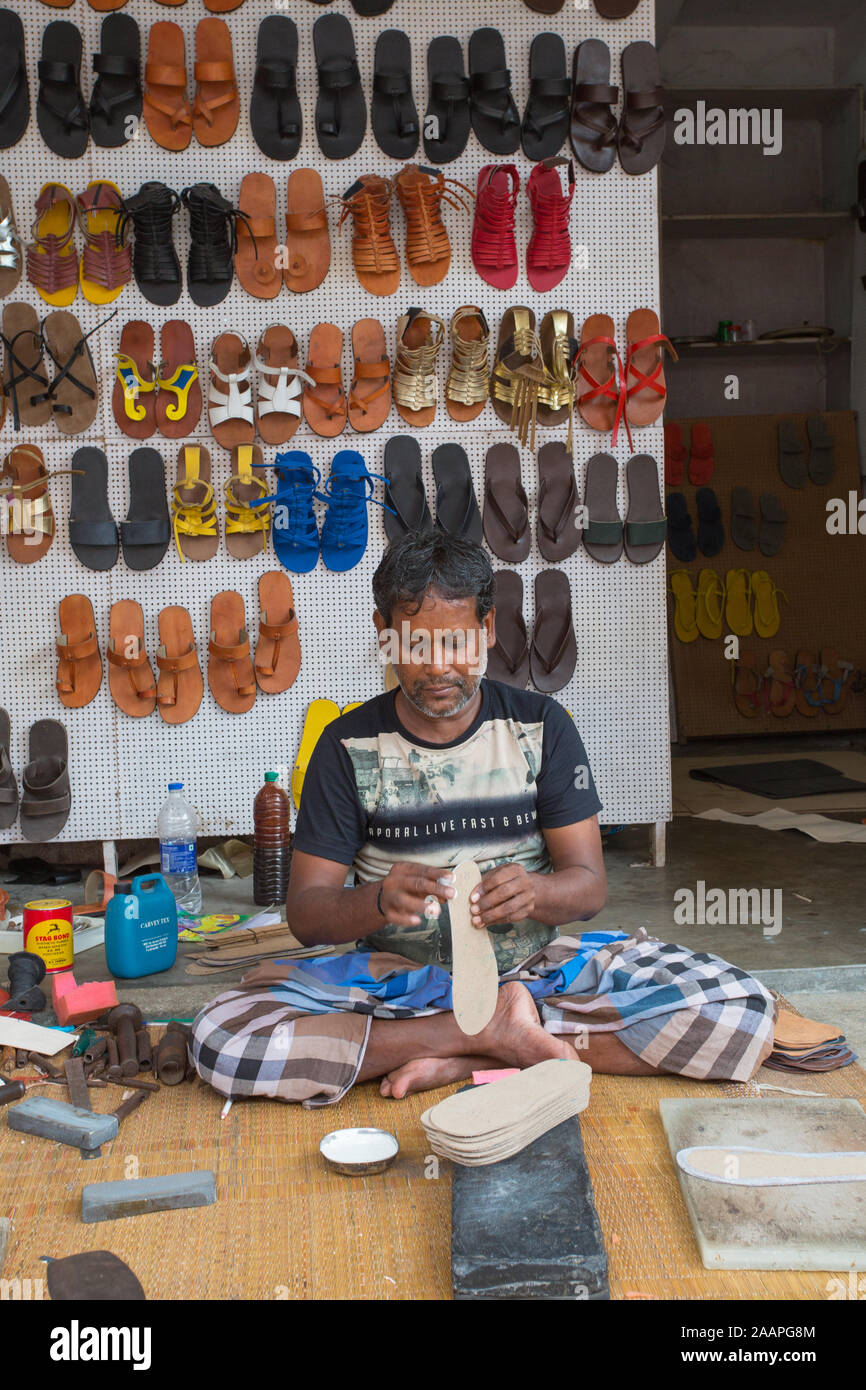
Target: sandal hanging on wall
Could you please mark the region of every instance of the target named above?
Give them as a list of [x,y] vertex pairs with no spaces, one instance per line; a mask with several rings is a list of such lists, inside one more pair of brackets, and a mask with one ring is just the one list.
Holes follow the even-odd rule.
[[357,320],[352,329],[352,348],[354,360],[354,372],[348,400],[348,419],[354,431],[364,433],[378,429],[384,422],[390,411],[392,395],[390,362],[388,357],[384,329],[377,320],[368,318]]
[[457,38],[450,36],[434,38],[428,46],[427,61],[429,96],[424,122],[424,147],[426,159],[435,164],[447,163],[461,156],[467,144],[471,127],[470,104],[470,85],[465,70],[462,46]]
[[150,28],[145,73],[143,112],[145,123],[154,141],[164,149],[175,151],[186,149],[191,141],[193,126],[193,113],[187,94],[187,78],[184,34],[179,25],[171,21],[156,21]]
[[156,708],[156,685],[145,647],[144,619],[141,607],[136,601],[122,600],[112,603],[109,622],[109,638],[106,652],[110,694],[118,708],[132,718],[147,717]]
[[25,39],[22,21],[18,15],[7,8],[0,11],[0,148],[6,149],[15,145],[24,135],[30,119],[30,100],[25,55]]
[[527,158],[535,161],[557,155],[568,136],[569,128],[572,84],[567,72],[565,46],[560,35],[552,33],[541,33],[533,39],[530,49],[530,88],[521,126],[521,140],[523,151]]
[[175,545],[181,560],[205,561],[213,558],[217,553],[219,542],[218,522],[211,478],[211,463],[208,449],[198,445],[185,445],[178,452],[177,481],[172,492],[172,520]]
[[58,308],[70,305],[76,299],[79,276],[79,262],[74,237],[77,220],[76,204],[72,194],[63,184],[47,183],[42,187],[34,205],[38,215],[32,231],[34,239],[26,248],[27,280],[33,284],[44,301]]
[[158,618],[159,646],[155,661],[159,673],[157,681],[157,704],[162,721],[172,725],[184,724],[197,713],[203,697],[203,679],[195,647],[193,628],[188,611],[184,607],[170,606],[161,610]]
[[175,439],[192,433],[199,421],[202,408],[202,394],[198,375],[192,331],[187,321],[174,319],[164,322],[160,335],[160,361],[158,371],[156,407],[157,426],[163,437]]
[[80,73],[82,50],[82,36],[76,25],[59,19],[48,24],[43,32],[41,54],[38,64],[39,86],[36,109],[38,126],[44,142],[53,153],[64,158],[78,158],[84,154],[89,140],[89,114],[81,92]]
[[24,263],[24,256],[22,244],[15,221],[11,192],[7,180],[0,175],[0,298],[8,296],[15,290],[20,282]]
[[267,487],[259,472],[254,474],[253,469],[261,470],[265,467],[261,449],[257,444],[243,444],[232,450],[232,474],[225,486],[225,506],[226,514],[225,535],[227,552],[236,558],[243,559],[262,553],[267,547],[271,516],[265,507],[255,505],[267,498]]
[[47,393],[57,428],[64,434],[77,434],[89,428],[96,418],[98,407],[98,385],[94,363],[87,340],[117,314],[117,310],[83,334],[76,317],[68,311],[57,310],[47,316],[43,323],[42,334],[46,349],[55,366],[56,370]]
[[226,331],[213,340],[209,365],[208,417],[212,436],[224,447],[230,449],[240,444],[252,443],[255,435],[252,395],[251,358],[249,346],[240,335]]
[[206,18],[199,21],[196,30],[196,59],[194,65],[194,74],[196,85],[192,117],[192,129],[200,145],[210,148],[220,146],[228,142],[236,130],[240,108],[230,31],[223,20]]
[[115,421],[124,434],[136,439],[148,439],[156,430],[157,381],[154,360],[154,331],[149,321],[131,320],[124,324],[116,357],[116,375],[112,393],[112,408]]
[[19,564],[31,563],[40,559],[50,549],[56,530],[56,523],[47,481],[52,477],[72,474],[72,469],[47,471],[41,450],[36,445],[22,444],[14,447],[6,457],[0,477],[9,477],[13,483],[6,495],[8,506],[6,541],[9,558]]
[[324,280],[330,264],[331,251],[328,223],[321,178],[317,171],[310,169],[298,169],[288,176],[287,188],[286,235],[285,239],[286,257],[283,273],[285,284],[293,293],[306,293],[318,287]]
[[292,586],[287,574],[281,571],[269,571],[259,577],[258,584],[259,610],[259,634],[255,654],[255,672],[257,684],[261,690],[271,694],[282,693],[294,684],[301,666],[301,649]]
[[293,20],[283,15],[269,15],[262,20],[258,30],[255,74],[250,106],[250,122],[253,135],[259,148],[267,157],[282,161],[293,159],[297,154],[302,138],[302,114],[296,86],[296,76],[298,49],[298,30]]
[[47,395],[49,383],[44,364],[44,346],[38,317],[33,306],[24,302],[14,302],[3,306],[2,339],[5,350],[3,364],[3,398],[10,401],[14,430],[19,431],[22,424],[27,426],[44,427],[51,418],[51,405]]
[[342,384],[341,364],[343,345],[342,331],[333,324],[320,323],[313,330],[309,338],[306,374],[313,384],[306,388],[303,395],[304,414],[310,428],[320,436],[332,438],[343,432],[347,418],[347,403]]
[[90,97],[89,111],[91,135],[95,144],[103,148],[118,148],[133,138],[133,132],[142,113],[143,99],[140,54],[140,32],[135,20],[128,15],[109,15],[102,23],[100,34],[100,50],[93,55],[92,66],[96,76]]
[[256,366],[258,373],[255,419],[258,434],[268,445],[281,445],[293,437],[300,423],[302,412],[302,384],[313,385],[312,380],[298,367],[298,348],[294,333],[283,324],[270,324],[259,338],[256,355]]
[[520,117],[511,92],[511,76],[507,67],[504,43],[500,32],[492,27],[474,30],[469,40],[470,104],[472,128],[483,147],[493,153],[504,156],[514,153],[520,145],[521,129]]
[[25,840],[40,842],[54,838],[65,827],[71,807],[71,794],[68,767],[68,743],[66,729],[60,722],[52,719],[34,721],[29,731],[28,760],[22,778],[19,825]]
[[371,120],[373,132],[380,149],[391,158],[404,160],[412,158],[418,148],[420,130],[417,111],[412,93],[411,74],[412,59],[410,40],[402,30],[390,29],[379,34],[375,48],[373,89],[371,101]]
[[213,596],[210,611],[210,637],[208,647],[208,683],[215,702],[228,713],[243,713],[252,708],[256,697],[256,683],[245,616],[243,599],[238,592],[227,590]]
[[102,663],[95,631],[95,618],[90,600],[86,595],[74,594],[61,599],[57,609],[61,635],[56,640],[58,666],[55,685],[61,702],[68,708],[83,708],[95,698],[102,681]]
[[163,559],[172,537],[166,498],[165,467],[161,455],[153,448],[143,447],[133,451],[128,462],[129,490],[129,502],[127,518],[119,526],[124,561],[128,568],[135,571],[151,570]]
[[330,14],[317,20],[313,27],[313,39],[319,87],[315,113],[316,132],[320,149],[328,159],[344,159],[355,153],[362,143],[366,129],[367,115],[352,29],[344,15]]
[[116,564],[119,551],[119,538],[116,524],[110,510],[107,490],[108,464],[105,454],[98,448],[84,447],[77,450],[72,459],[73,476],[68,527],[70,543],[78,560],[89,569],[96,571],[107,571]]

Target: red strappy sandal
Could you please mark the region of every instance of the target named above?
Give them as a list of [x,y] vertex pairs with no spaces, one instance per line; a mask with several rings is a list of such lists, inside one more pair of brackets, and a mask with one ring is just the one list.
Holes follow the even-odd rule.
[[[625,407],[623,366],[615,343],[613,321],[608,315],[598,314],[589,317],[583,324],[580,343],[573,364],[577,369],[578,409],[581,416],[590,427],[600,431],[612,432],[612,445],[616,444],[619,426]],[[620,375],[617,381],[617,367]]]
[[482,167],[478,175],[476,201],[471,240],[471,256],[476,269],[481,277],[495,288],[506,290],[514,287],[518,276],[518,261],[514,230],[514,211],[520,184],[518,171],[513,164],[495,165],[489,164]]
[[706,422],[699,421],[692,424],[688,471],[688,479],[693,485],[702,486],[709,482],[714,472],[714,448],[710,428]]
[[664,479],[667,486],[680,486],[683,482],[686,451],[683,443],[682,430],[680,424],[676,422],[669,422],[664,424]]
[[[571,243],[569,225],[570,211],[575,189],[574,163],[564,158],[552,157],[535,164],[527,184],[527,193],[533,214],[533,230],[526,252],[528,281],[534,290],[546,293],[560,283],[567,273],[571,260]],[[563,192],[558,166],[567,166],[567,192]]]
[[653,310],[642,308],[634,311],[629,315],[626,326],[627,347],[624,377],[626,426],[645,427],[654,423],[662,413],[667,392],[664,374],[663,353],[666,349],[677,362],[677,353],[667,337],[661,333],[658,316]]

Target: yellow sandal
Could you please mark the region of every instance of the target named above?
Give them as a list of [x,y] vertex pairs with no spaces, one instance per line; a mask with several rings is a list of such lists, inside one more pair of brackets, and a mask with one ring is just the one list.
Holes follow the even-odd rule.
[[247,558],[267,549],[270,526],[270,513],[267,507],[253,507],[252,503],[268,496],[267,486],[260,476],[254,474],[252,469],[266,467],[259,445],[237,445],[232,452],[234,472],[225,487],[226,527],[226,545],[229,553],[238,558]]
[[672,571],[670,578],[670,587],[675,599],[674,620],[674,630],[677,637],[681,642],[688,643],[695,641],[699,635],[699,629],[696,620],[696,596],[689,573],[684,569]]
[[753,624],[751,601],[751,577],[745,569],[731,569],[726,573],[725,588],[725,620],[730,632],[738,636],[744,637],[752,634]]
[[213,489],[210,482],[210,455],[204,447],[187,445],[180,448],[178,459],[178,481],[172,491],[172,508],[174,539],[181,561],[188,559],[199,561],[211,559],[217,552],[219,542],[218,525]]
[[784,592],[779,589],[766,571],[760,570],[753,573],[751,577],[751,588],[754,599],[754,626],[758,635],[766,639],[772,637],[778,632],[780,624],[780,614],[778,602],[778,595],[788,601]]
[[721,637],[723,624],[725,592],[717,574],[712,569],[706,568],[700,571],[698,582],[696,609],[696,620],[698,630],[703,637],[712,640]]

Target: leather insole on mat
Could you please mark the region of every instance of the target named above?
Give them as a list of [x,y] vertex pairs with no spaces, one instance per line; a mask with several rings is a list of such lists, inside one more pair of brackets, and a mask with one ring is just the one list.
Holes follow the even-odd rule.
[[866,783],[849,778],[832,767],[813,759],[794,759],[719,766],[690,769],[689,776],[696,780],[716,782],[774,800],[828,794],[846,794],[866,791]]

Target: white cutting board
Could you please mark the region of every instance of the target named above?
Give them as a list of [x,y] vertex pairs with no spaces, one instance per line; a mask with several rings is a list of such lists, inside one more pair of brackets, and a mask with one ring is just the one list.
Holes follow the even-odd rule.
[[660,1112],[680,1186],[704,1266],[709,1269],[808,1270],[843,1271],[866,1268],[866,1183],[815,1184],[792,1187],[742,1187],[703,1180],[684,1173],[676,1162],[676,1151],[694,1145],[742,1145],[779,1151],[814,1152],[866,1150],[866,1114],[857,1100],[793,1097],[781,1099],[661,1099]]

